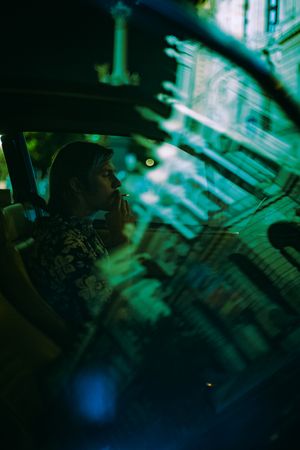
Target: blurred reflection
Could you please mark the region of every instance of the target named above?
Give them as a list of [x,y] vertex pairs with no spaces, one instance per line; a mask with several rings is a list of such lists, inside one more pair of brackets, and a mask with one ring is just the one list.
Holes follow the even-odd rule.
[[116,386],[112,376],[110,376],[108,372],[92,369],[79,372],[76,376],[72,383],[70,395],[72,408],[74,416],[84,423],[92,423],[100,425],[110,422],[114,419],[116,410]]

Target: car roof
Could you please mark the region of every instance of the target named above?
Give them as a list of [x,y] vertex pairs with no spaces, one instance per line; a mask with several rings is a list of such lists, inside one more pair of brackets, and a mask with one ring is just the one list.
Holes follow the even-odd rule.
[[0,102],[1,106],[0,119],[2,133],[13,129],[24,130],[84,131],[105,134],[128,135],[133,132],[142,132],[150,137],[162,136],[153,123],[146,124],[135,110],[136,105],[147,106],[165,117],[169,114],[169,108],[155,100],[164,79],[172,80],[175,76],[175,63],[164,53],[166,29],[162,26],[151,27],[151,22],[136,14],[134,7],[128,23],[128,56],[127,67],[129,72],[137,74],[141,83],[137,86],[112,86],[99,81],[96,66],[108,64],[110,73],[113,59],[114,23],[110,10],[113,1],[85,2],[76,1],[71,4],[63,3],[59,6],[55,2],[45,9],[28,7],[11,8],[3,12],[0,29],[0,47],[1,61],[0,84]]
[[146,107],[166,118],[170,112],[170,108],[156,100],[148,96],[139,88],[125,87],[113,87],[106,85],[101,85],[93,87],[73,83],[73,84],[46,82],[33,82],[29,80],[18,84],[16,83],[8,82],[0,87],[0,101],[1,105],[0,118],[0,131],[3,133],[17,130],[22,131],[43,131],[80,132],[127,136],[133,133],[142,134],[153,139],[163,139],[165,135],[157,126],[155,122],[145,121],[137,111],[136,106]]

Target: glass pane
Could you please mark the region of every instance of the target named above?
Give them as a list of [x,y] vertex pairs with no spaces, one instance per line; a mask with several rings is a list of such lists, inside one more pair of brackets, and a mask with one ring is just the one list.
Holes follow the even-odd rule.
[[[174,36],[166,38],[169,55],[176,58],[176,80],[166,80],[161,88],[160,100],[171,106],[170,118],[164,119],[145,108],[138,109],[145,120],[152,118],[168,137],[164,140],[155,140],[143,135],[128,137],[47,133],[27,133],[26,137],[39,178],[39,193],[47,198],[46,178],[52,153],[66,142],[80,138],[113,147],[117,175],[122,182],[121,192],[130,195],[128,200],[137,219],[136,225],[127,229],[133,245],[112,252],[109,265],[101,264],[115,295],[96,340],[85,352],[82,364],[101,361],[99,393],[117,390],[122,400],[116,430],[111,427],[115,448],[124,448],[124,431],[135,440],[133,445],[126,443],[126,448],[144,448],[145,430],[149,439],[158,438],[152,429],[166,430],[166,448],[177,448],[176,438],[197,430],[197,436],[203,436],[224,411],[239,415],[238,405],[250,405],[257,415],[256,390],[269,388],[281,369],[285,378],[294,374],[289,365],[299,350],[300,278],[299,220],[300,176],[299,131],[277,105],[248,74],[238,67],[196,43],[181,41]],[[84,383],[84,396],[93,411],[93,391],[88,388],[94,378],[96,364]],[[236,436],[236,422],[228,413],[224,436]],[[256,52],[276,69],[273,54],[265,55],[263,45],[257,45]],[[272,416],[273,396],[271,406],[266,409],[266,420],[277,424],[282,416],[282,407],[277,418]],[[285,408],[284,428],[289,420],[294,423],[297,408]],[[275,10],[271,10],[269,30],[273,30],[277,18]],[[252,424],[243,435],[244,441],[254,433]],[[241,14],[231,21],[233,28],[244,19]],[[146,449],[161,448],[159,444],[151,442]],[[108,407],[109,422],[115,409]],[[234,432],[228,433],[229,420]],[[179,425],[174,437],[174,423]]]
[[272,24],[276,24],[277,20],[277,11],[275,10],[271,10],[269,14],[269,23]]

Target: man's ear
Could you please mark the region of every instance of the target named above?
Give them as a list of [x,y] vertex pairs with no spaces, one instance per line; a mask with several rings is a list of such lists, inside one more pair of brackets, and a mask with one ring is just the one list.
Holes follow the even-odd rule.
[[72,177],[71,179],[70,177],[69,184],[71,189],[75,194],[79,194],[82,193],[83,189],[82,183],[80,181],[77,177]]

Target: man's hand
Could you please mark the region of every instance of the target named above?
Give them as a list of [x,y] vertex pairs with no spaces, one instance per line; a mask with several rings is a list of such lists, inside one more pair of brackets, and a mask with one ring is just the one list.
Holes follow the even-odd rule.
[[127,200],[125,200],[118,190],[116,191],[114,200],[113,200],[110,212],[105,215],[106,222],[110,235],[110,246],[115,246],[127,242],[127,238],[124,232],[124,228],[127,223],[135,223],[135,220],[131,212],[130,207]]

